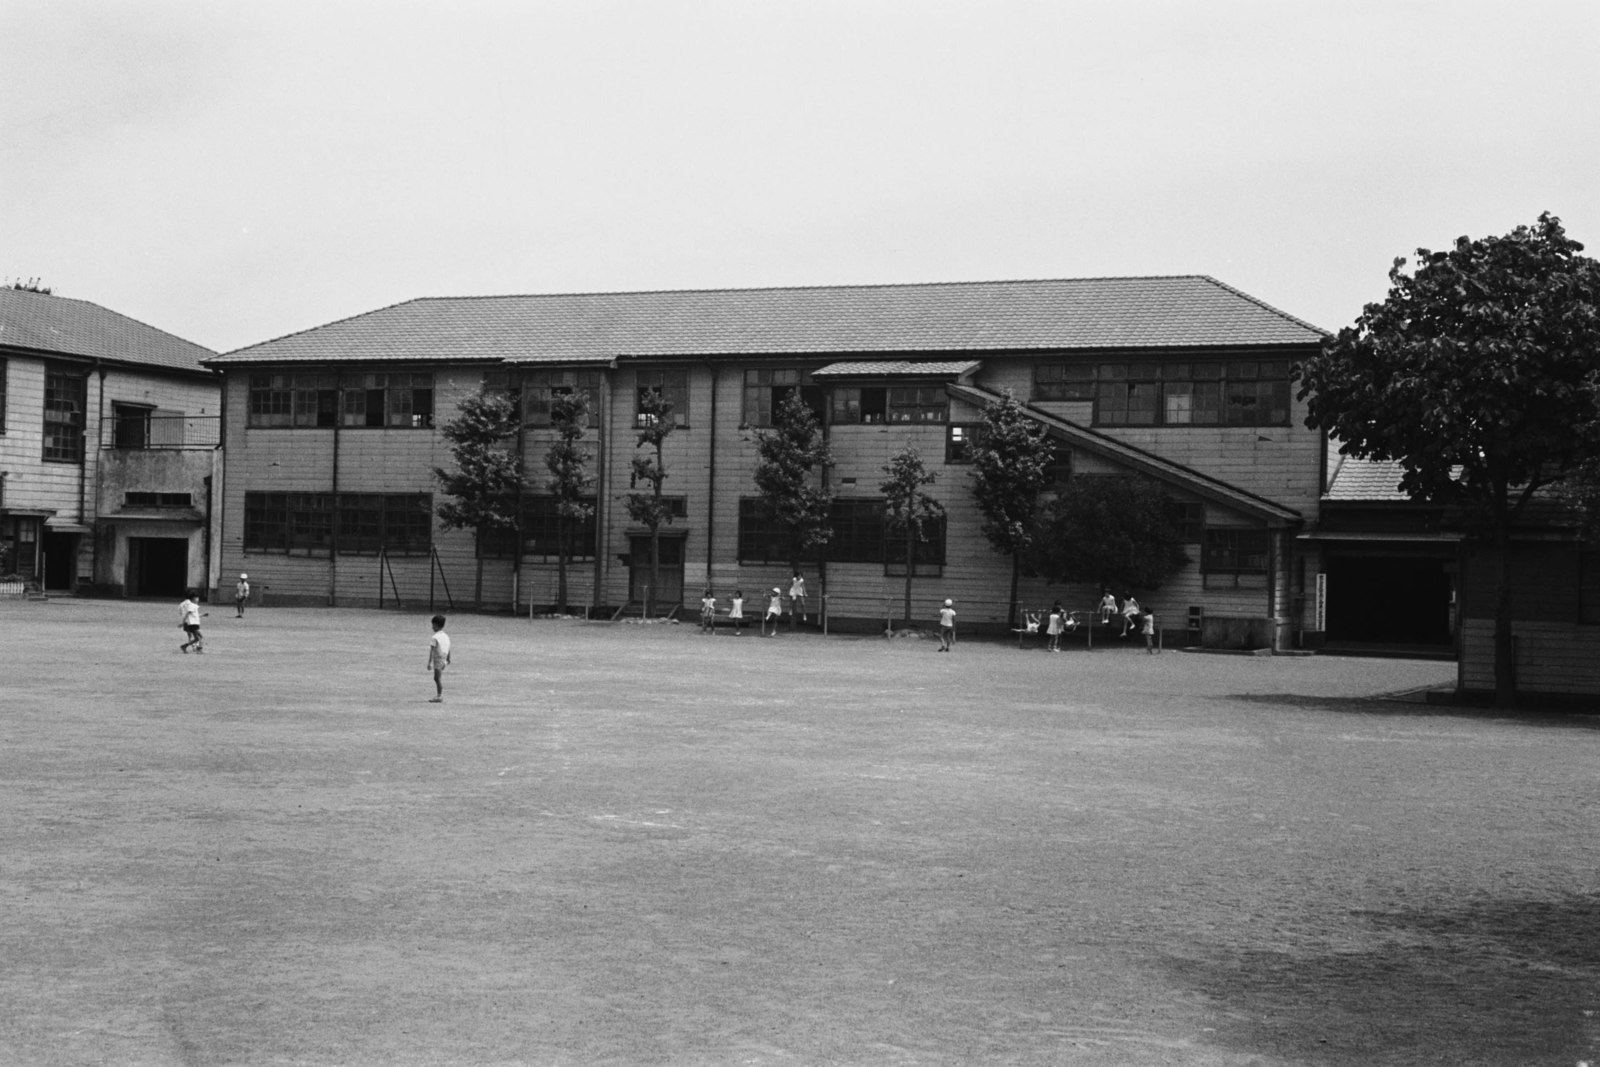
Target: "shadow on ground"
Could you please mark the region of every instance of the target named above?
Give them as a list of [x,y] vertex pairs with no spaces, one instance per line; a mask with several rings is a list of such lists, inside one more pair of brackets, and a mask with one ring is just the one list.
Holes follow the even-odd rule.
[[1600,1044],[1600,895],[1579,895],[1553,900],[1490,900],[1454,908],[1353,911],[1346,918],[1347,945],[1306,940],[1238,951],[1220,947],[1207,958],[1168,960],[1177,978],[1223,1007],[1212,1042],[1305,1064],[1501,1063],[1577,1063],[1591,1058]]
[[1215,699],[1242,704],[1404,718],[1444,718],[1480,721],[1495,720],[1512,721],[1529,726],[1589,730],[1600,730],[1600,713],[1539,709],[1515,709],[1507,711],[1481,706],[1428,704],[1425,699],[1426,690],[1415,690],[1379,696],[1344,697],[1297,694],[1231,694]]

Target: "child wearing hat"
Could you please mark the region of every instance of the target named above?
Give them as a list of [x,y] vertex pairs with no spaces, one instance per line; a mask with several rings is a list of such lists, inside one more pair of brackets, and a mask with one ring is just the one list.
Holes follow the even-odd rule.
[[939,635],[941,652],[948,652],[953,644],[955,633],[955,619],[956,613],[953,607],[953,600],[947,598],[939,612],[940,622],[940,630]]
[[235,592],[236,618],[243,618],[244,611],[250,592],[247,574],[241,573],[237,582]]

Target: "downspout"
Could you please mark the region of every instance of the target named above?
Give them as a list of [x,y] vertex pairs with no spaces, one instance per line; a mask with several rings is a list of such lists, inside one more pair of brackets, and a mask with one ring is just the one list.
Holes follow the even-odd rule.
[[[523,534],[520,526],[523,513],[523,490],[528,466],[526,453],[525,400],[523,393],[523,381],[520,370],[510,369],[507,373],[507,392],[512,397],[516,408],[516,449],[519,462],[519,471],[515,489],[511,589],[511,615],[517,617],[520,591],[520,576],[523,546]],[[513,375],[517,376],[515,389],[511,388]],[[530,618],[532,608],[530,599]]]
[[[819,552],[818,567],[818,581],[821,612],[824,623],[824,634],[826,634],[827,621],[829,617],[827,577],[827,552],[825,547]],[[831,385],[824,394],[822,432],[823,444],[831,457],[832,389]],[[821,488],[826,496],[830,491],[832,462],[826,462],[822,464],[821,479]]]
[[614,358],[609,364],[600,382],[600,396],[595,415],[596,430],[596,502],[595,543],[593,547],[593,577],[591,599],[593,608],[601,607],[604,587],[609,568],[604,549],[608,539],[610,477],[608,469],[609,457],[608,441],[612,431],[612,377],[618,368]]
[[[336,407],[332,443],[331,496],[330,501],[331,515],[328,602],[329,607],[337,607],[337,562],[339,554],[338,536],[339,532],[339,504],[338,500],[340,443],[344,409],[343,380],[337,369],[334,369],[336,388]],[[385,559],[380,552],[378,581],[381,594],[383,577],[382,568]]]
[[711,405],[709,443],[708,489],[707,493],[706,560],[705,588],[711,587],[714,552],[716,469],[717,397],[717,368],[708,356],[705,361],[711,376]]
[[98,358],[94,362],[99,378],[96,427],[96,463],[97,469],[95,511],[96,521],[91,524],[85,511],[85,484],[88,460],[88,447],[87,432],[85,431],[85,453],[80,469],[79,504],[79,522],[90,528],[91,546],[91,570],[92,580],[98,578],[99,516],[102,509],[101,495],[103,488],[100,467],[99,447],[103,441],[104,398],[106,371]]

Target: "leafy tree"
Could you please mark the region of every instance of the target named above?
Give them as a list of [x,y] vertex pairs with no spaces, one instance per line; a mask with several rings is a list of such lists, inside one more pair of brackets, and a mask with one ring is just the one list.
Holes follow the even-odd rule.
[[663,443],[677,427],[673,412],[674,405],[657,390],[651,389],[642,393],[639,404],[640,426],[635,447],[651,449],[645,456],[635,455],[631,461],[634,485],[644,484],[649,486],[648,492],[630,492],[626,498],[626,506],[631,518],[649,530],[651,547],[651,580],[646,595],[646,615],[653,615],[655,598],[660,586],[660,526],[672,522],[671,506],[662,496],[663,483],[668,477],[663,460]]
[[916,545],[926,540],[927,528],[942,521],[946,513],[943,504],[924,492],[922,487],[936,482],[936,474],[927,471],[917,450],[908,444],[882,468],[888,478],[879,486],[886,498],[885,521],[888,531],[900,534],[904,542],[906,567],[903,620],[909,626],[911,619],[911,599]]
[[522,474],[520,458],[509,444],[514,442],[521,423],[516,406],[504,393],[486,388],[462,401],[454,418],[440,426],[456,465],[454,472],[435,467],[433,473],[449,499],[436,508],[443,529],[463,528],[473,530],[477,557],[474,605],[481,611],[482,598],[484,543],[489,532],[517,529],[516,500]]
[[1325,428],[1349,455],[1398,461],[1403,469],[1401,488],[1416,499],[1460,507],[1470,532],[1491,544],[1495,566],[1495,699],[1502,708],[1515,702],[1509,559],[1512,523],[1535,493],[1600,455],[1600,264],[1579,254],[1584,246],[1566,237],[1559,219],[1545,212],[1534,227],[1519,226],[1508,235],[1476,239],[1461,237],[1446,251],[1418,249],[1415,270],[1405,273],[1406,259],[1396,259],[1389,273],[1391,290],[1298,367],[1299,397],[1309,401],[1308,426]]
[[1033,544],[1026,554],[1026,569],[1053,583],[1091,583],[1101,588],[1155,590],[1190,560],[1183,550],[1182,534],[1173,517],[1172,499],[1158,482],[1143,476],[1075,476],[1041,513]]
[[832,537],[829,515],[832,494],[812,483],[814,473],[833,461],[827,445],[821,438],[820,425],[813,411],[802,401],[798,389],[790,390],[773,413],[773,429],[756,432],[757,463],[753,477],[768,516],[785,535],[790,566],[797,571],[806,553],[827,543]]
[[579,444],[586,432],[590,409],[587,395],[577,390],[552,397],[550,419],[557,436],[546,455],[545,462],[551,476],[546,484],[554,496],[558,527],[557,544],[558,578],[557,603],[561,611],[568,610],[568,567],[573,551],[573,534],[582,522],[594,513],[594,506],[585,500],[596,480],[586,469],[592,454]]
[[1009,625],[1015,626],[1021,559],[1033,544],[1041,492],[1051,484],[1050,466],[1055,449],[1044,427],[1029,416],[1008,389],[1002,397],[987,404],[982,413],[982,425],[968,449],[973,466],[973,493],[984,519],[980,530],[996,550],[1011,557],[1012,568],[1008,609]]

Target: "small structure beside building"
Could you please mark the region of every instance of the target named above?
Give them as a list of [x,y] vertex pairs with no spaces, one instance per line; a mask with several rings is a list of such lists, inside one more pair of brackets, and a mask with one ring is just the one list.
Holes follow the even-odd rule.
[[214,352],[92,303],[31,290],[0,288],[0,575],[15,575],[25,586],[54,593],[173,597],[188,588],[207,588],[217,581],[210,524],[212,488],[220,484],[221,394],[218,376],[201,364]]

